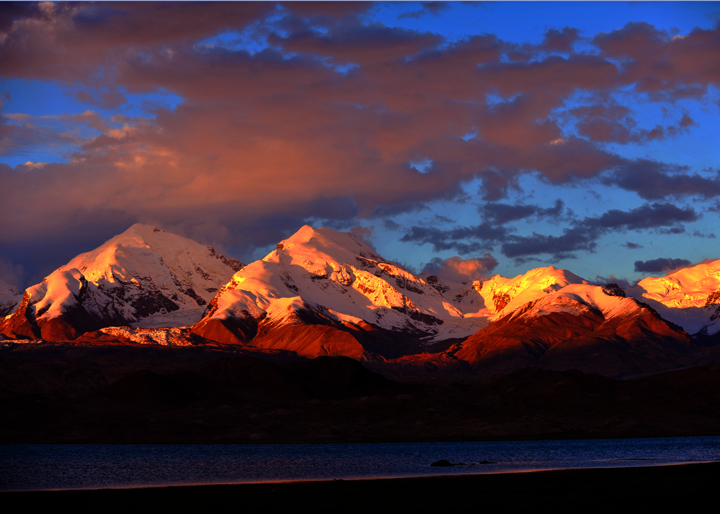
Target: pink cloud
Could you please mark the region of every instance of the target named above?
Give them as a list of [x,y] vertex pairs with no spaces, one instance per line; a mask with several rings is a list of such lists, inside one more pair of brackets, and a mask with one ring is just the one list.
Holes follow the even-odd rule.
[[463,282],[481,280],[488,278],[493,269],[498,265],[498,261],[490,254],[486,253],[483,257],[463,259],[458,256],[451,257],[443,260],[436,258],[423,268],[423,273],[431,273],[445,280],[457,282]]

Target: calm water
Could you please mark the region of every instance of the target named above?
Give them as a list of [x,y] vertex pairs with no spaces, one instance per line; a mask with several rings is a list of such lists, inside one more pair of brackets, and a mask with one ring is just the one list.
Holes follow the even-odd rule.
[[[689,437],[641,439],[435,443],[339,444],[305,445],[0,445],[0,490],[23,490],[126,487],[165,485],[257,482],[266,481],[415,476],[468,473],[489,473],[566,468],[652,465],[720,460],[720,437]],[[468,464],[491,460],[495,464],[481,464],[444,468],[430,467],[431,463],[441,459]]]

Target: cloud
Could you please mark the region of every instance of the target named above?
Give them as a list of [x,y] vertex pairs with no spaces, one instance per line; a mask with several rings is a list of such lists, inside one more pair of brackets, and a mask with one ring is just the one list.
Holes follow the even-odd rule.
[[[720,24],[709,30],[697,28],[685,36],[673,37],[645,22],[630,22],[621,29],[608,33],[598,34],[594,39],[594,44],[600,49],[603,56],[621,60],[624,80],[634,84],[638,91],[649,93],[653,98],[669,98],[682,97],[684,93],[696,96],[704,93],[706,84],[720,82],[720,71],[717,66],[717,58],[715,50],[720,44]],[[686,91],[690,85],[698,86]]]
[[518,173],[511,170],[486,170],[480,174],[481,186],[480,191],[483,199],[489,201],[496,201],[506,197],[510,189],[520,190],[518,179]]
[[22,287],[24,283],[25,270],[23,265],[19,264],[14,264],[11,262],[0,259],[0,279],[11,286]]
[[372,235],[374,230],[374,226],[369,227],[357,226],[352,228],[349,232],[360,240],[364,242],[374,249],[375,247],[372,241]]
[[450,4],[448,2],[436,1],[431,1],[427,2],[421,2],[422,9],[400,13],[398,16],[399,19],[410,18],[419,18],[422,16],[429,14],[434,16],[438,16],[440,12],[444,11],[450,8]]
[[644,273],[657,273],[664,272],[666,273],[687,267],[692,265],[691,261],[684,259],[658,258],[653,260],[643,261],[634,261],[634,271]]
[[480,251],[482,249],[491,247],[495,243],[506,238],[509,232],[506,228],[485,222],[474,226],[466,227],[458,227],[448,230],[441,230],[435,227],[421,226],[412,226],[401,239],[402,242],[414,242],[420,245],[425,244],[430,244],[435,252],[454,250],[463,255]]
[[572,51],[573,45],[576,42],[580,39],[578,29],[566,26],[559,30],[555,29],[549,29],[545,34],[541,47],[546,51],[550,51],[566,53]]
[[689,174],[686,167],[666,164],[645,159],[638,159],[618,166],[610,173],[600,179],[602,183],[635,192],[642,198],[648,200],[657,200],[671,197],[680,198],[686,196],[696,196],[708,199],[720,196],[720,169],[706,176],[695,173]]
[[717,237],[714,233],[702,233],[699,231],[694,231],[692,235],[695,237],[714,239]]
[[630,281],[624,278],[619,278],[612,275],[605,277],[597,275],[594,281],[596,285],[604,286],[608,284],[617,284],[620,288],[624,289],[630,287],[631,285]]
[[539,218],[546,218],[544,217],[556,218],[561,215],[564,207],[563,200],[557,199],[553,207],[547,208],[542,208],[536,205],[532,205],[522,204],[512,205],[500,203],[490,203],[479,206],[479,210],[486,219],[496,224],[503,224],[512,221],[528,218],[535,215]]
[[498,265],[498,261],[489,253],[485,253],[483,257],[463,259],[458,256],[451,257],[446,259],[434,258],[423,268],[422,273],[427,273],[435,275],[444,280],[458,282],[463,282],[479,280],[483,280],[489,277],[493,269]]
[[339,63],[358,63],[362,65],[371,65],[381,62],[392,62],[404,57],[414,55],[426,48],[434,46],[441,42],[442,38],[436,35],[398,28],[390,28],[377,23],[372,25],[357,25],[350,27],[343,27],[323,35],[310,31],[297,32],[284,37],[272,35],[269,40],[273,45],[279,45],[292,52],[327,56]]
[[623,246],[624,246],[629,249],[637,249],[644,248],[644,246],[640,244],[632,242],[626,242]]
[[564,229],[560,236],[538,234],[534,232],[529,236],[521,236],[509,235],[501,246],[502,253],[508,257],[515,258],[543,254],[553,255],[556,259],[571,257],[573,252],[582,251],[594,252],[597,246],[596,240],[609,232],[624,232],[628,230],[662,229],[667,226],[671,226],[671,230],[686,230],[678,223],[697,221],[701,216],[693,209],[688,207],[683,209],[671,204],[654,203],[644,205],[628,211],[610,210],[597,217],[588,217],[577,221],[569,228]]
[[635,120],[630,109],[615,102],[607,104],[599,104],[577,107],[569,110],[568,114],[575,118],[577,131],[580,135],[597,142],[628,144],[633,142],[638,143],[669,138],[688,132],[687,128],[695,124],[686,112],[676,125],[662,126],[658,125],[650,129],[638,128]]
[[356,1],[329,2],[327,1],[291,1],[287,2],[282,2],[283,7],[289,11],[301,16],[308,17],[340,17],[359,14],[366,11],[372,7],[372,2]]
[[596,240],[600,237],[597,230],[587,230],[586,227],[577,226],[572,228],[564,229],[561,236],[544,235],[533,232],[532,236],[515,236],[501,245],[502,254],[511,258],[523,257],[531,255],[548,254],[567,258],[572,252],[581,251],[593,252],[597,246]]
[[594,218],[590,217],[583,220],[581,225],[588,228],[619,230],[637,230],[653,228],[657,228],[682,222],[692,222],[698,220],[700,217],[695,210],[689,207],[683,209],[668,203],[654,203],[644,205],[629,211],[623,211],[615,209],[608,211],[602,215]]
[[[99,239],[114,236],[119,224],[150,219],[167,226],[214,225],[230,247],[268,245],[312,217],[341,222],[422,210],[430,201],[456,199],[464,184],[478,178],[484,200],[496,203],[520,188],[520,176],[532,173],[551,185],[599,180],[655,201],[685,194],[710,198],[718,194],[718,176],[691,174],[687,168],[620,157],[605,146],[603,135],[587,126],[583,138],[565,134],[553,115],[577,91],[586,91],[592,104],[633,83],[652,94],[699,95],[711,81],[717,82],[717,30],[696,30],[677,41],[649,26],[630,26],[594,39],[598,54],[569,52],[580,33],[572,27],[548,30],[540,45],[515,45],[488,33],[448,44],[438,34],[400,29],[363,21],[373,5],[332,2],[275,4],[270,2],[221,3],[75,3],[14,5],[3,11],[0,53],[4,77],[45,80],[65,84],[82,99],[107,106],[121,104],[133,95],[166,91],[183,98],[175,110],[157,108],[154,118],[116,121],[99,116],[1,118],[1,151],[15,155],[57,148],[65,162],[36,167],[0,168],[0,199],[5,215],[0,245],[32,245],[63,233],[76,246],[85,241],[74,228],[82,220]],[[624,223],[609,218],[569,229],[561,235],[520,238],[498,224],[524,218],[514,216],[556,216],[549,211],[507,204],[487,211],[488,219],[477,225],[442,231],[412,225],[402,239],[465,255],[502,243],[512,255],[530,255],[531,248],[593,251],[597,236],[606,230],[647,229],[641,220]],[[207,39],[224,35],[238,36],[247,30],[259,34],[258,47],[207,44]],[[421,156],[434,161],[431,171],[420,174],[407,165]],[[627,124],[619,111],[602,114],[608,122]],[[694,127],[690,115],[671,125],[685,130]],[[513,51],[535,56],[512,59]],[[473,132],[479,135],[466,141],[460,136]]]

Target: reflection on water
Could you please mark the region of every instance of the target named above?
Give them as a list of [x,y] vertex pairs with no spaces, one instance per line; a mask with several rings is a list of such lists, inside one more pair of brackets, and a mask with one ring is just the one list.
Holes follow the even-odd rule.
[[[265,445],[0,445],[0,490],[130,487],[162,485],[257,482],[264,481],[391,477],[469,473],[490,473],[564,468],[632,466],[720,460],[720,437],[687,437],[677,438],[543,441],[514,441],[492,442]],[[448,467],[430,467],[431,463],[442,459],[467,465]]]

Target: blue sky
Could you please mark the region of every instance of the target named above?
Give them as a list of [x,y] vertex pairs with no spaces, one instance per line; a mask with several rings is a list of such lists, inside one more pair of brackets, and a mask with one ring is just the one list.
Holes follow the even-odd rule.
[[80,252],[91,249],[136,222],[153,224],[195,239],[249,262],[307,223],[354,231],[374,244],[381,255],[419,271],[438,271],[454,255],[474,263],[472,280],[500,273],[509,277],[546,264],[566,268],[590,280],[631,281],[718,256],[720,124],[719,110],[720,4],[716,2],[530,2],[238,3],[216,4],[13,4],[0,17],[0,100],[0,180],[5,229],[0,240],[0,278],[19,285],[31,284]]

